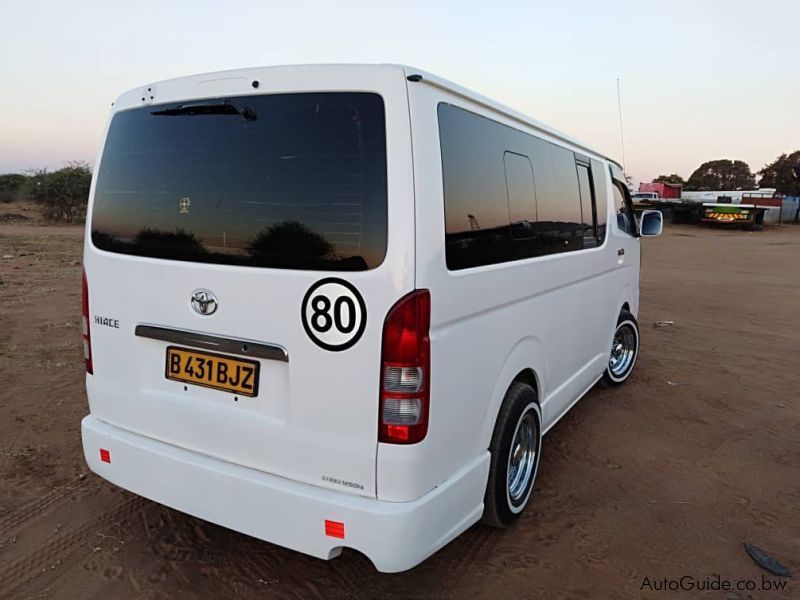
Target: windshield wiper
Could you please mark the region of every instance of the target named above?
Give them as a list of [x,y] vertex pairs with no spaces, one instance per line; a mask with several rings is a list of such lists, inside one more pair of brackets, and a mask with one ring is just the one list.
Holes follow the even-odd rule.
[[244,106],[240,107],[228,102],[221,103],[205,103],[182,105],[172,108],[152,112],[151,114],[157,116],[185,116],[208,115],[237,115],[242,117],[248,121],[253,121],[257,119],[257,115],[254,109],[249,106]]

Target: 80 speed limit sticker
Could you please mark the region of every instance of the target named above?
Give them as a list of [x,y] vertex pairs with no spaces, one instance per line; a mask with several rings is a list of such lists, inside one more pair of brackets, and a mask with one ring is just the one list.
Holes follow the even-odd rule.
[[302,323],[307,334],[313,342],[322,348],[331,351],[340,351],[348,349],[358,342],[365,329],[367,316],[365,303],[357,289],[347,281],[337,278],[324,278],[315,283],[306,293],[302,301],[301,312]]

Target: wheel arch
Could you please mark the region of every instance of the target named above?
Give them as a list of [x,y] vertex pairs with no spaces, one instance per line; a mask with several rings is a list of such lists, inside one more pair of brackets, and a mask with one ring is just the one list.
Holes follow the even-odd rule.
[[626,310],[638,318],[639,300],[638,288],[630,283],[627,283],[620,289],[616,304],[617,308],[615,314],[613,315],[614,323],[616,325],[616,320],[621,312]]
[[[489,447],[503,400],[509,388],[516,382],[520,382],[530,385],[536,393],[540,413],[544,415],[543,407],[545,396],[547,371],[544,359],[544,346],[538,338],[530,336],[520,340],[511,350],[505,360],[495,380],[491,397],[484,418],[480,438],[480,450],[484,450]],[[542,427],[546,429],[543,422]]]
[[537,404],[541,407],[541,400],[538,393],[539,385],[535,371],[531,368],[526,368],[517,373],[509,385],[509,387],[514,383],[518,382],[526,384],[533,388],[537,396]]

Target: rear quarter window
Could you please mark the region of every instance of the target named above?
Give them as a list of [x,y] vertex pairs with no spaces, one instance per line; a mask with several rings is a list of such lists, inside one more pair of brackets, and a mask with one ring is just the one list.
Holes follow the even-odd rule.
[[387,202],[385,112],[382,97],[369,93],[336,92],[285,94],[220,98],[139,108],[118,113],[112,119],[98,173],[91,226],[92,242],[97,248],[112,252],[174,260],[290,269],[354,271],[376,268],[384,259],[387,241]]

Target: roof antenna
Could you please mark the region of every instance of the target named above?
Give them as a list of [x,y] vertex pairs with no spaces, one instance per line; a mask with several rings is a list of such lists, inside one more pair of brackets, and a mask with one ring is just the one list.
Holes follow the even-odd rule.
[[623,171],[626,171],[626,166],[624,144],[623,126],[622,119],[621,99],[620,84],[620,80],[618,77],[616,80],[617,86],[618,104],[620,133],[622,153]]

